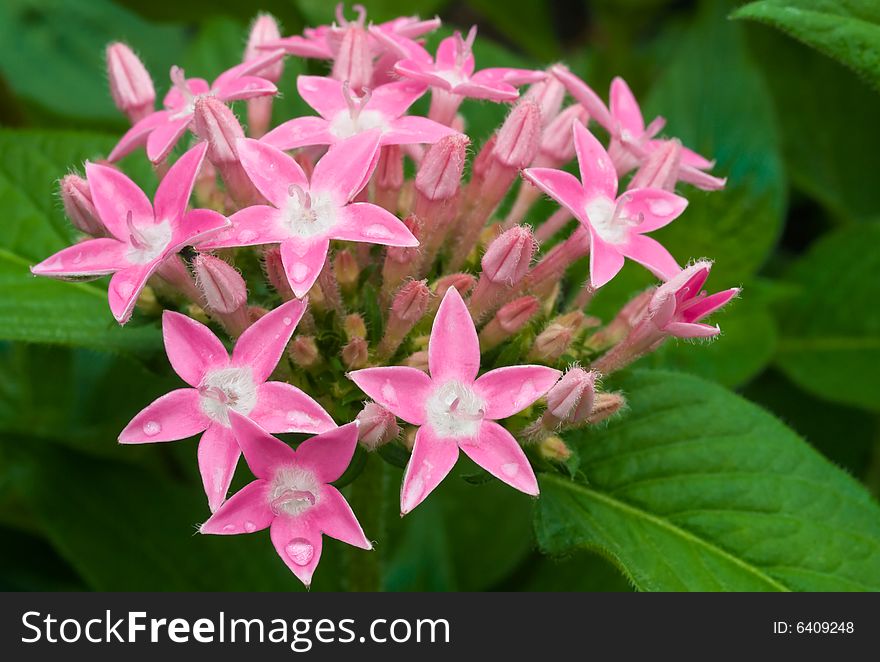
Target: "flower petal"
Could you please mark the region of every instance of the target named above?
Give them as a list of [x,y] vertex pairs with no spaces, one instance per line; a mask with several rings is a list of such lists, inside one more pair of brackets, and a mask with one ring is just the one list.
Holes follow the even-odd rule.
[[610,93],[610,112],[621,128],[629,132],[634,140],[640,138],[645,130],[645,123],[639,105],[627,83],[621,77],[615,77],[611,84]]
[[216,235],[220,234],[231,227],[231,221],[218,212],[208,209],[194,209],[187,212],[181,220],[173,225],[174,233],[170,252],[178,252],[183,246],[200,244],[204,241],[212,239]]
[[254,381],[258,384],[266,381],[277,365],[295,329],[306,309],[306,303],[299,300],[292,300],[282,304],[262,317],[244,331],[236,343],[232,353],[232,365],[251,368]]
[[343,91],[343,83],[328,77],[301,75],[297,77],[297,90],[302,99],[325,119],[330,120],[339,112],[348,110]]
[[205,523],[201,525],[199,532],[203,534],[230,535],[255,532],[269,527],[275,516],[268,504],[268,498],[267,493],[269,486],[265,480],[255,480],[244,487],[222,504]]
[[465,60],[459,66],[458,57],[458,45],[461,35],[443,38],[437,48],[435,60],[438,69],[457,70],[460,68],[468,75],[473,72],[475,65],[474,57],[472,53],[468,54]]
[[126,244],[115,239],[107,238],[98,238],[83,241],[63,249],[40,263],[31,267],[31,272],[37,275],[54,276],[58,277],[69,276],[96,276],[114,273],[131,265],[126,258],[129,248]]
[[380,112],[389,119],[399,118],[408,110],[410,106],[424,94],[427,88],[424,84],[410,80],[402,80],[375,87],[372,91],[370,99],[364,108]]
[[689,323],[694,323],[699,321],[715,312],[724,306],[741,292],[740,288],[731,288],[708,296],[690,306],[684,313],[684,320]]
[[189,114],[185,116],[177,119],[171,119],[166,123],[155,128],[148,137],[146,147],[147,155],[151,162],[157,163],[166,158],[189,127],[193,116]]
[[274,95],[278,92],[277,87],[269,80],[256,76],[242,76],[232,80],[225,81],[218,87],[214,90],[217,98],[227,103],[239,100],[249,99]]
[[590,282],[592,287],[597,289],[608,283],[623,267],[625,260],[619,248],[602,240],[592,228],[590,228]]
[[467,440],[460,443],[461,450],[477,464],[495,477],[522,492],[534,496],[539,495],[539,488],[532,468],[521,447],[509,432],[497,423],[490,421],[483,421],[478,436],[473,440]]
[[576,120],[572,123],[575,148],[578,160],[582,184],[587,200],[591,200],[599,195],[613,200],[617,198],[618,180],[615,166],[604,147],[583,124]]
[[241,452],[235,437],[231,429],[215,422],[210,425],[202,436],[198,446],[198,464],[205,492],[211,512],[215,512],[224,502],[235,472]]
[[390,129],[382,134],[381,141],[382,145],[432,144],[447,136],[457,133],[454,129],[424,117],[418,116],[404,116],[393,121],[390,125]]
[[492,420],[506,418],[525,409],[548,392],[561,375],[560,371],[549,367],[533,365],[519,365],[499,368],[486,373],[478,378],[474,384],[474,389],[486,403],[485,418]]
[[189,150],[178,159],[165,175],[159,185],[154,198],[155,218],[157,223],[166,220],[175,221],[182,219],[186,211],[196,178],[203,162],[207,149],[207,142],[202,142]]
[[310,519],[306,517],[277,516],[272,522],[270,528],[270,537],[278,554],[292,572],[307,588],[311,585],[312,577],[320,559],[322,548],[322,541],[320,532],[312,525]]
[[304,297],[313,285],[325,264],[329,247],[329,238],[318,238],[313,240],[293,239],[286,239],[280,246],[282,261],[288,280],[295,295],[300,298]]
[[457,461],[459,453],[458,443],[455,439],[439,438],[430,426],[424,425],[417,430],[412,454],[406,468],[401,488],[401,514],[404,515],[410,512],[428,496],[449,473]]
[[348,373],[349,378],[372,399],[408,423],[421,426],[425,421],[425,403],[433,388],[433,383],[426,373],[415,368],[402,366],[392,366],[361,369]]
[[331,193],[339,206],[344,205],[363,189],[375,169],[378,159],[381,133],[377,129],[359,133],[330,147],[326,154],[318,161],[311,177],[310,191],[326,191]]
[[394,72],[401,77],[427,85],[449,91],[453,88],[450,82],[438,74],[431,63],[427,62],[422,62],[412,59],[403,59],[394,64]]
[[329,145],[337,142],[337,138],[329,131],[330,122],[320,117],[300,117],[285,122],[276,127],[261,138],[259,142],[284,150],[313,145]]
[[266,382],[257,387],[257,403],[254,409],[249,413],[249,417],[267,431],[276,433],[287,432],[318,434],[335,428],[336,424],[327,412],[313,399],[295,386],[282,382]]
[[621,247],[621,252],[627,257],[643,265],[659,278],[667,280],[680,272],[681,268],[669,252],[658,242],[650,237],[633,233],[630,237],[628,243]]
[[145,146],[149,135],[156,127],[166,123],[170,114],[165,110],[160,110],[152,113],[143,118],[133,125],[120,139],[108,157],[108,161],[113,162],[117,161],[142,146]]
[[228,363],[228,354],[223,344],[208,327],[185,315],[167,310],[163,314],[162,321],[163,337],[167,356],[174,371],[190,386],[198,387],[208,371],[221,367]]
[[671,192],[660,189],[648,188],[630,190],[623,194],[624,201],[622,206],[626,216],[632,219],[642,219],[635,229],[639,233],[647,233],[665,226],[677,218],[689,204],[686,199]]
[[160,397],[137,414],[119,435],[119,442],[123,444],[160,442],[174,441],[187,438],[205,430],[211,422],[201,409],[199,393],[191,387],[172,391]]
[[480,354],[478,338],[473,321],[465,303],[456,288],[450,287],[446,292],[440,304],[434,320],[428,347],[429,369],[432,381],[439,384],[449,380],[456,380],[468,385],[474,381],[480,366]]
[[89,162],[85,167],[89,187],[97,213],[104,225],[114,236],[122,241],[127,242],[130,234],[127,221],[129,214],[136,225],[153,223],[154,217],[152,205],[142,190],[124,174],[114,168]]
[[339,491],[331,485],[325,485],[320,488],[319,502],[309,515],[315,526],[320,529],[322,533],[335,539],[365,550],[372,550],[372,545],[363,532],[362,528],[348,503]]
[[565,66],[553,66],[551,71],[565,86],[570,94],[587,110],[589,117],[593,119],[609,132],[614,132],[614,121],[609,110],[599,96],[585,83],[569,71]]
[[293,449],[285,443],[269,434],[253,421],[231,409],[228,412],[233,435],[239,446],[252,473],[258,478],[269,480],[273,478],[277,467],[281,465],[291,465],[296,463],[296,457]]
[[125,324],[130,318],[137,300],[147,281],[159,266],[161,259],[147,264],[128,267],[115,273],[110,281],[108,289],[108,301],[112,314],[119,324]]
[[452,91],[456,94],[470,98],[488,100],[498,102],[514,101],[519,97],[519,93],[515,87],[504,81],[496,81],[488,83],[482,83],[476,80],[468,82],[462,83],[453,86]]
[[674,336],[682,338],[699,338],[714,337],[720,333],[720,329],[718,326],[696,323],[673,322],[668,324],[664,327],[664,331]]
[[[163,104],[168,110],[179,110],[187,106],[188,99],[176,85],[172,85],[166,94],[163,100]],[[196,96],[208,93],[210,90],[210,85],[205,79],[199,78],[188,78],[185,82],[191,96]]]
[[[281,211],[273,207],[266,205],[253,205],[239,210],[229,217],[229,226],[211,235],[204,240],[198,243],[199,250],[211,250],[222,248],[278,243],[287,239],[288,235],[281,227]],[[190,214],[206,210],[193,210]]]
[[357,445],[358,437],[358,423],[352,422],[310,438],[301,443],[296,450],[296,461],[298,465],[303,466],[313,471],[317,479],[323,483],[329,483],[336,480],[344,473],[352,458]]
[[307,190],[309,186],[308,178],[295,160],[280,150],[264,142],[246,138],[238,141],[237,145],[240,161],[249,178],[264,197],[277,208],[284,209],[290,198],[290,186],[295,185]]
[[373,204],[364,202],[348,204],[340,209],[337,224],[331,231],[331,237],[336,239],[400,247],[413,247],[419,244],[416,238],[396,216],[383,208]]
[[523,176],[530,182],[561,205],[565,207],[576,217],[580,219],[585,218],[586,198],[583,187],[576,177],[567,172],[550,168],[536,167],[523,170]]

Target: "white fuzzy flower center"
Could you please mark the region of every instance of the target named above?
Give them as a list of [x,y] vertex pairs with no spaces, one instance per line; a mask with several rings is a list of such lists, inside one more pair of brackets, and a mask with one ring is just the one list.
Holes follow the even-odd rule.
[[211,371],[204,378],[198,389],[201,396],[201,408],[210,418],[226,427],[230,426],[228,414],[229,408],[243,415],[250,414],[257,402],[257,389],[250,367],[231,367]]
[[477,434],[485,413],[485,402],[470,387],[455,381],[449,381],[437,388],[429,397],[426,404],[428,422],[438,435],[442,437],[453,438],[472,437]]
[[268,497],[270,507],[276,515],[284,515],[297,516],[317,504],[319,499],[319,483],[315,476],[310,471],[297,467],[282,467],[276,473],[269,488]]
[[378,128],[384,133],[390,128],[384,114],[379,111],[366,109],[355,113],[347,109],[337,113],[330,123],[330,132],[339,139],[345,139],[365,131]]
[[129,214],[128,226],[129,236],[129,249],[127,253],[127,260],[133,264],[146,264],[158,258],[170,244],[173,233],[170,222],[166,220],[161,222],[136,225],[132,222]]
[[629,231],[634,222],[624,216],[622,210],[622,205],[604,196],[597,196],[588,202],[585,208],[586,214],[592,226],[601,239],[611,244],[618,244],[625,243],[628,238]]
[[307,192],[297,185],[291,185],[288,200],[283,212],[283,222],[287,231],[294,236],[306,238],[324,234],[336,224],[337,216],[337,206],[329,192]]

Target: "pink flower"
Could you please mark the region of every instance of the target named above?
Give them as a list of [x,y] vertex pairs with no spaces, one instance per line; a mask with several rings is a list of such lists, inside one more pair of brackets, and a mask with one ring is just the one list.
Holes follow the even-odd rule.
[[434,60],[423,48],[418,57],[412,57],[398,61],[393,70],[402,76],[460,96],[501,102],[514,100],[520,96],[515,86],[542,81],[546,76],[545,72],[512,68],[487,68],[475,73],[475,60],[471,50],[476,36],[476,26],[473,26],[465,39],[459,32],[441,41]]
[[372,368],[352,372],[348,375],[367,395],[405,421],[418,427],[413,452],[405,473],[401,494],[401,513],[408,513],[426,498],[452,469],[461,450],[480,466],[500,480],[525,493],[536,496],[539,490],[534,473],[522,449],[512,435],[494,420],[508,417],[531,405],[551,388],[562,373],[549,367],[527,365],[499,368],[477,378],[480,362],[480,350],[476,331],[468,309],[457,290],[450,288],[446,292],[435,318],[428,347],[429,375],[415,368],[399,366]]
[[365,550],[372,549],[348,503],[336,488],[329,484],[339,478],[348,466],[357,445],[358,425],[349,423],[302,442],[296,450],[268,434],[257,423],[233,411],[229,416],[232,428],[247,462],[256,479],[232,496],[199,528],[202,534],[231,535],[254,532],[269,528],[272,542],[278,554],[300,581],[308,587],[321,556],[323,534]]
[[118,160],[142,145],[146,145],[147,156],[154,163],[161,161],[169,154],[186,130],[191,127],[196,100],[203,96],[214,96],[224,102],[246,99],[276,94],[277,88],[268,80],[254,75],[270,67],[283,57],[283,51],[277,50],[238,65],[224,72],[210,85],[202,78],[186,78],[182,69],[173,66],[170,75],[173,85],[164,98],[164,109],[151,113],[135,124],[120,140],[108,158],[111,162]]
[[322,407],[296,387],[282,382],[268,381],[307,306],[304,302],[296,300],[284,304],[259,319],[240,336],[230,357],[222,343],[207,327],[179,313],[166,311],[163,316],[163,330],[166,352],[173,369],[191,387],[175,390],[159,398],[135,416],[118,437],[121,444],[165,442],[184,439],[204,431],[198,449],[199,467],[211,511],[216,510],[224,500],[241,452],[230,424],[230,412],[246,415],[264,428],[273,432],[319,433],[334,429],[335,423]]
[[272,146],[250,139],[241,140],[238,144],[239,156],[245,171],[256,187],[272,206],[260,205],[244,208],[231,216],[232,227],[199,246],[204,249],[280,243],[282,261],[292,289],[297,297],[305,296],[317,278],[325,262],[330,240],[335,239],[395,246],[414,246],[419,243],[402,222],[389,212],[373,204],[350,202],[368,181],[377,163],[380,136],[376,130],[359,134],[330,148],[316,165],[310,180],[294,159]]
[[320,117],[301,117],[290,120],[278,126],[263,137],[263,142],[283,150],[312,145],[331,145],[366,131],[377,130],[381,133],[380,145],[434,143],[445,137],[458,132],[425,117],[405,115],[407,109],[427,90],[423,84],[411,81],[398,81],[376,87],[359,95],[345,82],[318,76],[299,76],[297,82],[298,91],[304,100],[319,113]]
[[531,168],[523,171],[523,176],[570,211],[590,233],[590,275],[592,286],[597,289],[609,281],[621,270],[626,256],[640,263],[664,280],[681,271],[679,266],[663,245],[643,234],[665,226],[680,215],[687,205],[687,200],[670,192],[658,189],[632,189],[617,198],[618,180],[614,165],[601,143],[580,122],[573,122],[574,141],[580,169],[581,181],[567,172],[548,168]]
[[202,143],[188,151],[172,166],[159,186],[152,205],[141,189],[125,175],[110,166],[86,163],[86,174],[92,201],[102,224],[112,236],[87,240],[62,250],[30,269],[34,274],[62,278],[86,278],[112,274],[108,294],[110,309],[118,322],[124,325],[130,318],[136,301],[147,280],[168,257],[229,225],[229,221],[217,212],[205,209],[186,210],[196,177],[206,153],[206,145]]

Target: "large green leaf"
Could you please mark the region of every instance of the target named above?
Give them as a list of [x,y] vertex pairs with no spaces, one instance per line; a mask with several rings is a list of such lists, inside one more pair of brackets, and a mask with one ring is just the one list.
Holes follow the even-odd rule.
[[874,0],[758,0],[738,9],[732,17],[751,19],[771,25],[851,67],[873,85],[876,89],[880,90],[880,5]]
[[780,366],[793,381],[808,392],[833,401],[880,411],[880,277],[880,222],[845,228],[825,237],[795,264],[788,276],[800,291],[780,312],[779,318],[782,334],[777,361]]
[[493,28],[502,34],[520,49],[541,60],[548,61],[560,56],[560,45],[553,26],[553,6],[526,0],[516,0],[500,3],[495,0],[471,0],[470,5],[481,15],[485,17],[486,21],[478,21],[479,25]]
[[4,215],[4,231],[0,237],[0,288],[5,294],[0,300],[0,340],[8,340],[73,345],[119,351],[137,351],[160,346],[159,332],[154,326],[121,328],[115,323],[107,307],[105,281],[86,283],[65,283],[32,276],[28,267],[75,241],[75,233],[64,216],[57,198],[57,179],[73,168],[80,167],[84,159],[100,157],[112,147],[113,137],[93,133],[13,131],[0,130],[0,207]]
[[880,507],[856,481],[834,466],[768,413],[716,385],[682,374],[646,371],[629,374],[617,385],[626,391],[631,408],[605,428],[588,430],[571,438],[580,455],[582,475],[577,481],[557,474],[543,475],[536,517],[537,539],[544,550],[555,555],[581,548],[600,549],[616,561],[640,590],[880,590]]

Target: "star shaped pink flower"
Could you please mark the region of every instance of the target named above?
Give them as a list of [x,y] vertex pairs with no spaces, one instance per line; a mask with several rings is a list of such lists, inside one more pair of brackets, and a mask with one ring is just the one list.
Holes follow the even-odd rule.
[[284,122],[262,138],[262,142],[283,150],[313,145],[331,145],[366,131],[377,130],[381,133],[380,145],[433,143],[457,131],[425,117],[404,115],[407,110],[427,89],[424,84],[412,81],[398,81],[381,85],[360,95],[356,94],[347,83],[320,76],[298,76],[297,87],[302,98],[319,113],[320,117],[301,117]]
[[508,417],[524,409],[541,397],[556,383],[561,373],[549,367],[530,365],[503,367],[477,377],[480,365],[479,342],[472,318],[461,296],[455,288],[448,288],[434,320],[428,347],[429,375],[415,368],[400,366],[369,368],[352,372],[348,375],[368,396],[403,420],[418,427],[411,458],[406,469],[401,491],[401,514],[408,513],[425,499],[452,469],[461,450],[477,464],[500,480],[529,495],[537,496],[539,490],[534,473],[521,447],[510,433],[495,421]]
[[276,50],[233,67],[216,78],[212,84],[200,78],[186,78],[182,69],[178,67],[172,67],[170,75],[173,85],[164,98],[164,109],[151,113],[135,124],[120,140],[107,159],[111,161],[118,160],[144,144],[148,158],[155,163],[162,161],[171,151],[185,132],[191,127],[196,102],[199,97],[210,95],[226,102],[273,95],[278,91],[272,81],[253,75],[271,66],[283,57],[283,51]]
[[266,429],[275,432],[321,433],[336,428],[334,421],[320,405],[296,387],[283,382],[267,381],[282,355],[306,307],[305,301],[292,300],[263,316],[240,336],[230,356],[222,343],[207,327],[188,317],[168,310],[163,314],[163,331],[166,353],[173,369],[190,387],[175,390],[159,398],[135,416],[118,437],[121,444],[165,442],[184,439],[204,431],[198,449],[199,467],[211,511],[216,510],[225,498],[240,455],[239,447],[230,424],[230,411],[247,416]]
[[142,190],[125,175],[112,167],[91,163],[86,163],[86,175],[94,207],[101,221],[111,236],[86,240],[64,249],[31,268],[33,274],[65,279],[89,278],[112,274],[108,291],[110,309],[118,322],[123,325],[129,320],[138,297],[148,279],[168,257],[229,225],[229,221],[217,212],[205,209],[186,210],[195,180],[206,153],[206,144],[202,143],[185,153],[170,169],[159,186],[152,205]]
[[364,550],[373,549],[349,505],[339,491],[330,484],[341,476],[349,464],[357,444],[357,423],[350,423],[302,442],[296,450],[268,434],[252,420],[232,411],[230,418],[232,428],[247,462],[256,479],[227,500],[200,528],[202,534],[231,535],[254,532],[269,528],[272,542],[278,554],[294,574],[308,587],[321,556],[323,534]]
[[628,190],[618,198],[618,178],[611,159],[603,146],[581,123],[576,121],[573,125],[574,142],[580,170],[581,180],[564,171],[547,168],[530,168],[523,171],[524,177],[570,211],[589,232],[590,242],[590,279],[594,289],[603,286],[620,271],[627,257],[642,264],[660,278],[667,280],[679,272],[680,268],[676,261],[660,243],[644,234],[667,225],[681,214],[687,205],[687,200],[668,191],[650,188]]
[[279,243],[283,265],[291,287],[297,297],[303,297],[313,285],[325,263],[331,239],[335,239],[403,247],[417,246],[418,241],[398,218],[381,207],[368,203],[350,201],[364,188],[377,164],[380,136],[378,130],[358,134],[331,147],[316,165],[310,180],[294,159],[272,146],[250,139],[238,141],[239,157],[246,173],[259,191],[272,205],[255,205],[241,210],[231,216],[232,227],[199,246],[205,249]]

